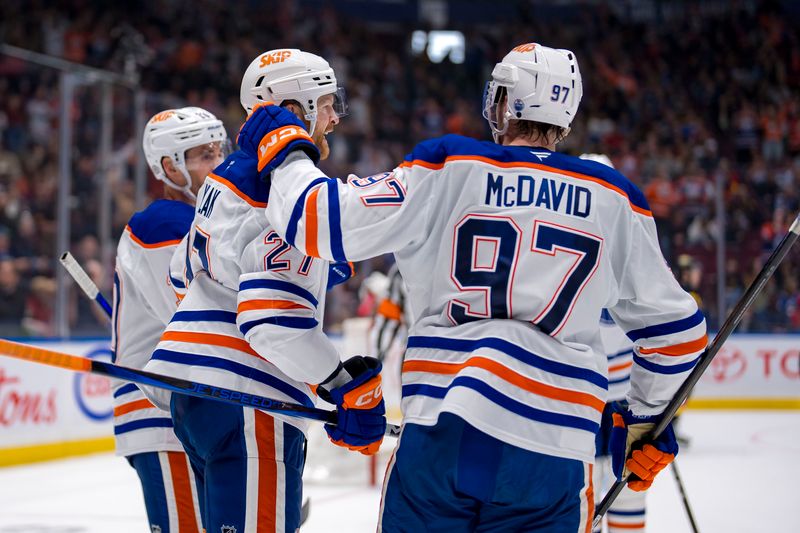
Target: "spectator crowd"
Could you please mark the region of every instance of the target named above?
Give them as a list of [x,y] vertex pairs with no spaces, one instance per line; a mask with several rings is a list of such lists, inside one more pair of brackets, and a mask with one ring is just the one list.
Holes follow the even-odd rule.
[[[538,2],[517,2],[510,20],[466,23],[453,16],[447,28],[464,32],[466,46],[463,63],[437,62],[411,52],[409,21],[373,20],[340,9],[336,1],[225,2],[161,0],[135,3],[79,0],[5,0],[0,7],[0,42],[116,72],[136,64],[150,113],[178,105],[197,105],[216,113],[233,136],[244,118],[238,99],[241,76],[248,63],[263,50],[293,46],[327,57],[348,93],[350,112],[331,138],[332,156],[322,167],[331,175],[367,175],[392,168],[417,141],[449,132],[489,139],[480,108],[481,91],[493,65],[514,45],[533,41],[574,50],[581,65],[585,93],[569,138],[558,148],[576,155],[585,152],[607,153],[617,168],[644,191],[656,218],[662,249],[680,282],[699,299],[713,329],[718,326],[716,242],[722,236],[726,244],[724,301],[730,310],[793,220],[800,205],[800,22],[788,2],[732,2],[722,9],[703,10],[700,3],[679,3],[684,7],[650,20],[635,19],[601,4],[566,3],[541,15]],[[53,335],[59,96],[58,72],[0,54],[0,335]],[[133,129],[131,90],[120,88],[114,90],[114,167],[101,172],[99,165],[100,123],[98,86],[87,84],[77,89],[71,112],[75,127],[72,158],[71,250],[109,296],[112,266],[103,259],[98,235],[99,179],[113,180],[113,238],[118,237],[134,210],[132,169],[142,133]],[[741,326],[745,332],[800,332],[800,250],[795,250],[784,262]],[[387,270],[391,263],[389,255],[357,265],[358,274],[331,296],[325,324],[332,329],[357,312],[359,283],[373,269]],[[73,334],[103,334],[107,329],[102,317],[73,290],[68,316]],[[722,193],[723,218],[716,210],[717,185]],[[157,198],[159,186],[150,178],[148,194]]]

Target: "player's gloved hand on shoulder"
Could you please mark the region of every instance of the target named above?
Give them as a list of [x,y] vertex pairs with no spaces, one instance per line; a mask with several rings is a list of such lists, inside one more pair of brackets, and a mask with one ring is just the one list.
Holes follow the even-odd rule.
[[337,406],[338,425],[325,424],[325,428],[331,441],[336,444],[369,456],[377,453],[386,431],[385,406],[382,395],[380,371],[383,365],[373,357],[355,356],[342,363],[339,367],[329,378],[318,386],[317,391],[321,398]]
[[355,274],[354,265],[350,262],[333,262],[329,264],[328,275],[327,290],[331,290],[335,286],[343,283],[350,279]]
[[307,132],[304,123],[293,113],[287,109],[269,103],[256,105],[248,117],[239,132],[237,142],[241,150],[255,158],[258,162],[257,168],[262,178],[267,178],[270,172],[280,165],[293,150],[303,150],[316,164],[319,160],[320,154],[318,149]]
[[650,487],[656,475],[674,460],[679,448],[671,423],[661,435],[654,440],[642,440],[655,426],[661,417],[655,416],[638,417],[631,412],[626,404],[614,401],[612,414],[613,426],[610,434],[609,445],[614,475],[619,479],[629,472],[633,473],[628,479],[628,487],[637,492],[645,491]]

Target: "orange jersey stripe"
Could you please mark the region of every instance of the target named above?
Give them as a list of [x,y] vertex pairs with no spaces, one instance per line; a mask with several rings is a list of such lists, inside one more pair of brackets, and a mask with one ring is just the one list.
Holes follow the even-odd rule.
[[307,197],[305,210],[306,212],[306,254],[315,257],[320,257],[317,244],[318,240],[318,228],[317,205],[317,199],[320,188],[318,187]]
[[178,518],[178,530],[180,533],[189,532],[198,532],[197,521],[191,487],[186,456],[183,452],[167,452],[170,468]]
[[120,416],[132,412],[144,409],[153,408],[155,407],[148,399],[144,398],[118,406],[114,408],[114,416]]
[[541,383],[520,374],[488,358],[475,356],[462,363],[449,363],[419,360],[411,360],[403,363],[403,372],[428,372],[436,374],[455,374],[468,367],[479,368],[490,372],[510,383],[529,392],[549,398],[587,406],[602,413],[606,403],[601,399],[586,393],[568,390]]
[[275,435],[275,420],[267,414],[255,410],[255,429],[258,452],[258,488],[257,533],[276,533],[277,491],[277,460],[283,460],[283,458],[276,458]]
[[225,186],[235,194],[251,206],[261,208],[267,208],[267,202],[259,202],[254,200],[244,193],[228,180],[212,172],[207,176],[210,178]]
[[243,339],[219,334],[191,332],[171,331],[165,331],[161,338],[164,341],[171,341],[184,342],[217,346],[234,349],[255,356],[259,355],[252,349],[247,341]]
[[132,240],[137,243],[141,247],[149,249],[153,249],[177,245],[181,242],[181,239],[170,240],[149,244],[145,243],[135,235],[129,225],[126,225],[125,229],[129,234]]
[[696,352],[702,351],[707,346],[708,342],[707,334],[701,337],[689,342],[664,347],[652,348],[647,349],[643,348],[639,350],[642,355],[647,355],[655,353],[670,356],[678,356],[687,355]]
[[520,167],[529,168],[567,175],[582,180],[594,182],[615,192],[623,196],[627,199],[632,210],[636,212],[647,216],[652,217],[652,211],[637,206],[633,204],[625,191],[606,181],[595,177],[575,172],[550,167],[546,165],[528,162],[515,162],[505,163],[481,156],[451,156],[446,158],[444,162],[440,163],[432,163],[421,160],[405,161],[399,166],[404,167],[420,166],[432,170],[441,170],[447,163],[457,161],[479,161],[503,168],[513,168]]
[[643,529],[645,526],[645,522],[629,523],[613,522],[615,521],[608,520],[606,524],[610,527],[622,529]]
[[260,299],[258,300],[251,300],[240,303],[237,307],[237,313],[253,310],[278,309],[303,309],[310,310],[310,308],[304,305],[292,301],[273,299]]
[[608,368],[608,372],[611,372],[625,369],[631,367],[633,363],[632,361],[627,361],[629,362],[619,364],[617,365],[609,366]]

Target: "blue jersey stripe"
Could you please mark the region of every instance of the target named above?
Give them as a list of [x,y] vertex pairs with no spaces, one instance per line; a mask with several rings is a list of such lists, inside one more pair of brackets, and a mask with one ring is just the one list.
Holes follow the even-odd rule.
[[664,374],[676,374],[691,370],[696,365],[700,358],[700,356],[691,361],[685,363],[674,365],[662,365],[658,364],[636,355],[633,358],[634,363],[647,370],[655,373]]
[[609,382],[609,386],[612,385],[618,384],[630,381],[630,374],[629,374],[624,377],[616,379],[609,379],[608,384]]
[[338,192],[338,180],[332,178],[328,183],[328,208],[329,228],[331,252],[335,261],[343,262],[347,262],[344,252],[341,224],[340,210]]
[[608,509],[607,514],[622,516],[637,516],[645,514],[645,510],[643,507],[642,509],[632,510],[614,510]]
[[179,311],[174,314],[170,322],[200,322],[204,321],[215,322],[222,322],[236,324],[236,318],[237,314],[234,312],[218,310],[201,310],[197,311]]
[[474,390],[494,403],[522,417],[535,421],[559,426],[579,429],[594,433],[599,432],[599,424],[587,419],[570,415],[555,413],[534,408],[502,394],[484,382],[468,376],[459,376],[453,380],[448,387],[440,387],[424,384],[403,385],[402,390],[403,398],[415,395],[427,396],[440,399],[444,398],[449,390],[455,387],[464,387]]
[[621,351],[614,354],[608,354],[606,358],[610,361],[617,358],[633,354],[633,348]]
[[280,280],[273,280],[254,279],[241,282],[239,286],[239,291],[251,289],[272,289],[290,293],[305,299],[315,307],[318,307],[318,301],[311,292],[295,284]]
[[117,390],[113,394],[113,398],[118,398],[126,394],[139,390],[137,386],[132,383],[128,383]]
[[321,177],[312,181],[301,194],[298,198],[293,209],[287,225],[285,239],[290,245],[295,246],[297,227],[300,220],[303,216],[305,209],[305,200],[310,190],[319,184],[325,182],[327,178]]
[[188,353],[162,349],[158,349],[152,354],[152,359],[165,361],[178,364],[215,368],[233,373],[248,379],[252,379],[275,389],[287,395],[297,402],[310,407],[314,406],[313,402],[301,391],[276,377],[251,367],[232,361],[216,357]]
[[308,317],[295,317],[273,316],[244,323],[238,327],[244,336],[253,328],[259,325],[268,324],[297,329],[313,329],[318,325],[318,321],[316,319]]
[[643,338],[649,338],[667,335],[677,333],[691,329],[702,323],[705,319],[703,313],[698,309],[694,314],[686,318],[662,324],[645,327],[627,332],[627,336],[634,342]]
[[137,420],[115,426],[114,429],[114,434],[119,435],[140,429],[151,428],[172,428],[173,424],[171,418],[149,418],[145,419]]
[[185,289],[186,287],[184,283],[181,280],[177,279],[170,275],[169,277],[170,281],[174,287],[182,289]]
[[427,336],[410,336],[407,345],[408,349],[417,348],[425,348],[446,350],[462,352],[474,352],[482,348],[498,350],[524,363],[547,372],[562,376],[586,381],[604,389],[607,389],[607,378],[603,375],[588,369],[577,367],[563,363],[546,359],[538,355],[523,349],[512,343],[502,339],[489,337],[478,339],[458,339]]

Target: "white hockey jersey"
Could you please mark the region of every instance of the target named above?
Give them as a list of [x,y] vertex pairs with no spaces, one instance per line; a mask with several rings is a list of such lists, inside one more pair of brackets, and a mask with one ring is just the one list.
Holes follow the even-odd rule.
[[[174,251],[189,228],[193,215],[193,209],[190,205],[177,201],[162,199],[155,202],[131,218],[118,244],[114,282],[112,344],[114,348],[114,360],[117,364],[142,369],[147,362],[177,305],[173,286],[181,287],[180,280],[168,280],[169,264]],[[127,456],[148,452],[184,450],[174,433],[170,414],[154,406],[134,383],[113,380],[114,429],[117,455]]]
[[603,349],[608,361],[608,392],[607,401],[611,402],[625,399],[630,385],[630,379],[634,354],[633,343],[621,328],[616,325],[608,311],[603,309],[600,320],[600,333]]
[[605,307],[635,344],[628,401],[638,415],[659,414],[695,364],[707,342],[705,321],[694,300],[680,288],[661,255],[651,212],[641,191],[618,172],[601,164],[537,148],[504,146],[451,135],[420,143],[394,172],[342,182],[324,177],[304,154],[294,153],[273,173],[267,217],[287,241],[309,254],[329,259],[354,261],[392,251],[408,288],[413,318],[403,372],[403,420],[432,426],[443,411],[457,414],[477,428],[508,443],[541,453],[593,462],[595,436],[607,396],[607,359],[591,347],[598,346],[598,318]]
[[[321,382],[334,371],[339,362],[339,356],[321,329],[329,262],[305,256],[284,242],[268,224],[263,212],[267,204],[269,189],[242,160],[229,160],[207,177],[199,193],[192,228],[171,262],[171,276],[183,279],[187,288],[146,369],[196,381],[313,407],[316,398],[309,385]],[[305,431],[307,425],[302,419],[287,417],[282,419]],[[166,406],[169,400],[166,396],[159,403]]]

